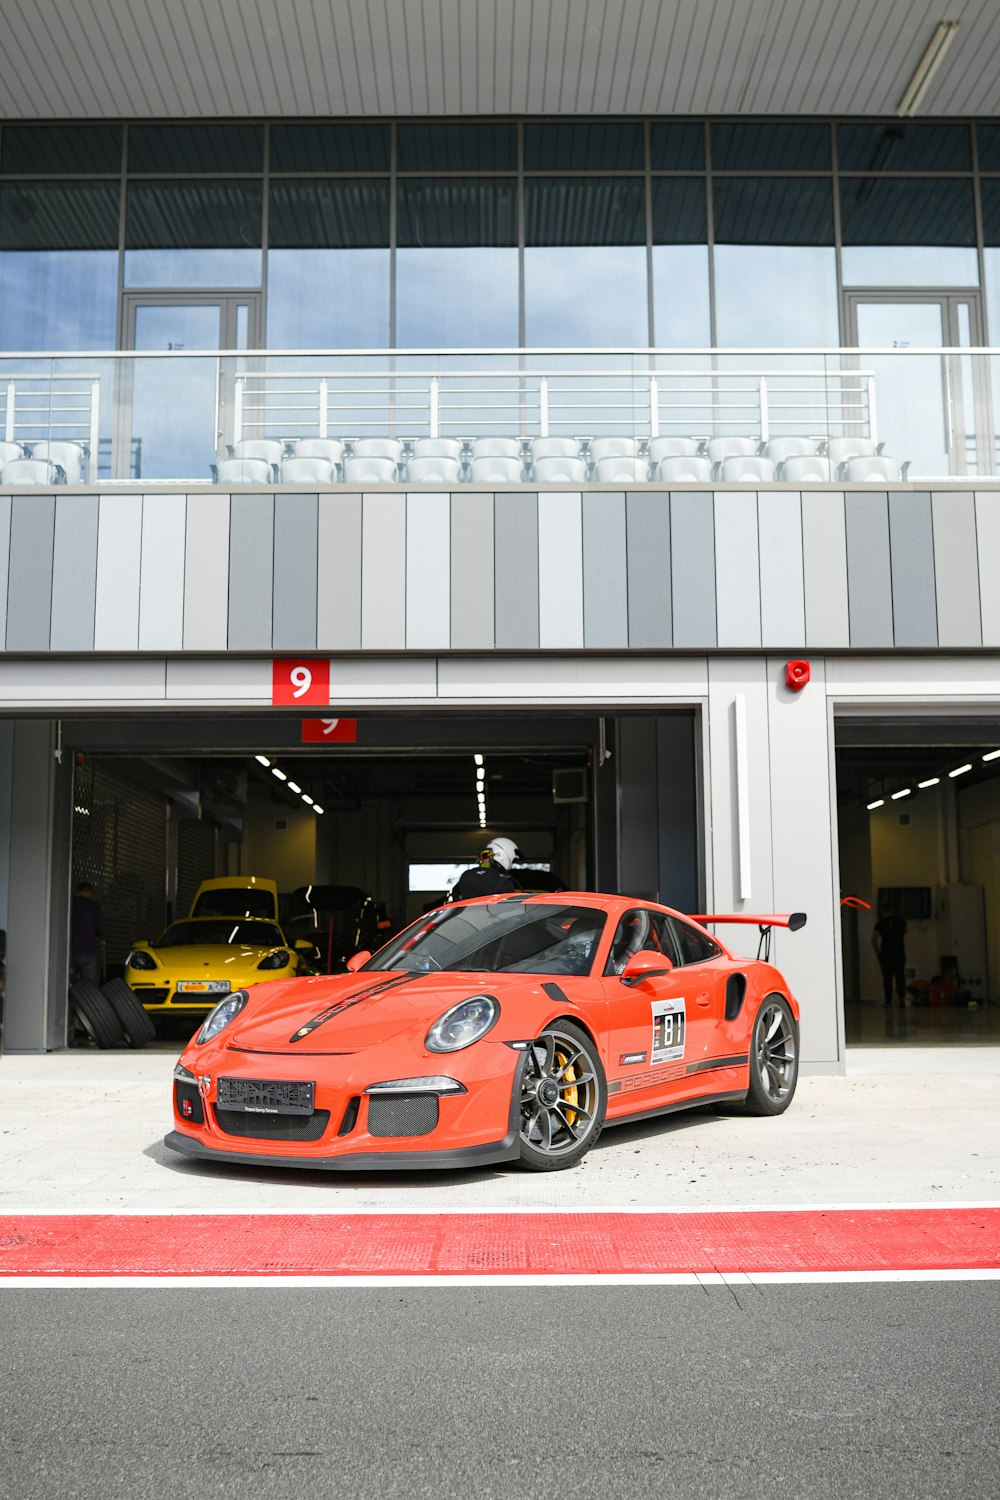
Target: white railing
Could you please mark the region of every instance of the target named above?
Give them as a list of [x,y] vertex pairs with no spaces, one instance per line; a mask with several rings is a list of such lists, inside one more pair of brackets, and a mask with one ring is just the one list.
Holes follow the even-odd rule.
[[84,470],[88,483],[97,483],[100,441],[101,381],[97,375],[50,371],[46,373],[21,373],[8,375],[0,384],[0,412],[5,442],[20,445],[29,454],[36,443],[46,440],[68,441],[79,445],[84,459]]

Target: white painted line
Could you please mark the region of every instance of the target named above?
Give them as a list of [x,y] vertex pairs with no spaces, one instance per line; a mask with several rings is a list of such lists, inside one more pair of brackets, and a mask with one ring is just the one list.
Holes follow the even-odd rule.
[[0,1276],[0,1292],[6,1289],[130,1289],[323,1288],[362,1289],[397,1288],[436,1289],[498,1287],[600,1287],[638,1285],[717,1287],[783,1285],[982,1281],[1000,1280],[1000,1267],[971,1269],[697,1273],[661,1273],[589,1275],[578,1274],[526,1275],[469,1275],[305,1276],[297,1275],[249,1276]]
[[1000,1200],[876,1201],[685,1205],[657,1204],[612,1206],[560,1205],[496,1205],[397,1206],[388,1199],[381,1203],[361,1205],[339,1202],[331,1206],[321,1203],[292,1209],[251,1206],[229,1206],[170,1209],[165,1216],[162,1211],[108,1205],[93,1209],[65,1208],[5,1208],[0,1195],[0,1218],[35,1217],[90,1218],[117,1216],[139,1218],[218,1218],[231,1216],[277,1218],[377,1216],[381,1217],[466,1215],[475,1217],[550,1215],[708,1215],[712,1214],[881,1212],[943,1210],[1000,1210]]

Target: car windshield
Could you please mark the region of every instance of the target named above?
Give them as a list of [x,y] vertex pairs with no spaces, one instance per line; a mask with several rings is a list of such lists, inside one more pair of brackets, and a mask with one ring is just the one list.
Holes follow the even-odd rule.
[[503,972],[568,975],[589,975],[606,919],[603,911],[593,907],[524,901],[508,897],[496,902],[443,907],[409,928],[384,947],[364,968],[368,970]]
[[273,895],[268,891],[249,888],[236,887],[210,890],[198,897],[192,915],[205,917],[216,916],[269,918],[275,916],[275,904]]
[[153,946],[160,948],[185,945],[234,945],[266,948],[282,946],[284,941],[279,928],[272,923],[263,921],[235,921],[231,918],[221,918],[217,920],[191,920],[178,922],[168,927]]

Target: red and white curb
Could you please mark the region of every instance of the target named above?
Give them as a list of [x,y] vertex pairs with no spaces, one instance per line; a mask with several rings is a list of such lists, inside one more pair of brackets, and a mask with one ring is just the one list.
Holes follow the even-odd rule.
[[29,1214],[0,1216],[0,1286],[275,1285],[315,1286],[600,1285],[648,1284],[722,1286],[817,1282],[1000,1279],[1000,1205],[938,1205],[670,1210],[435,1212],[316,1214]]

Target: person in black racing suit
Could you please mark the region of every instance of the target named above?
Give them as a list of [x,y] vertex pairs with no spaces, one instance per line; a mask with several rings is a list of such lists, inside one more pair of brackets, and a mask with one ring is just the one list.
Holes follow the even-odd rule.
[[512,840],[500,837],[491,840],[481,853],[478,867],[467,870],[461,875],[449,895],[449,901],[458,901],[480,896],[517,893],[521,888],[509,871],[518,854],[517,848]]

